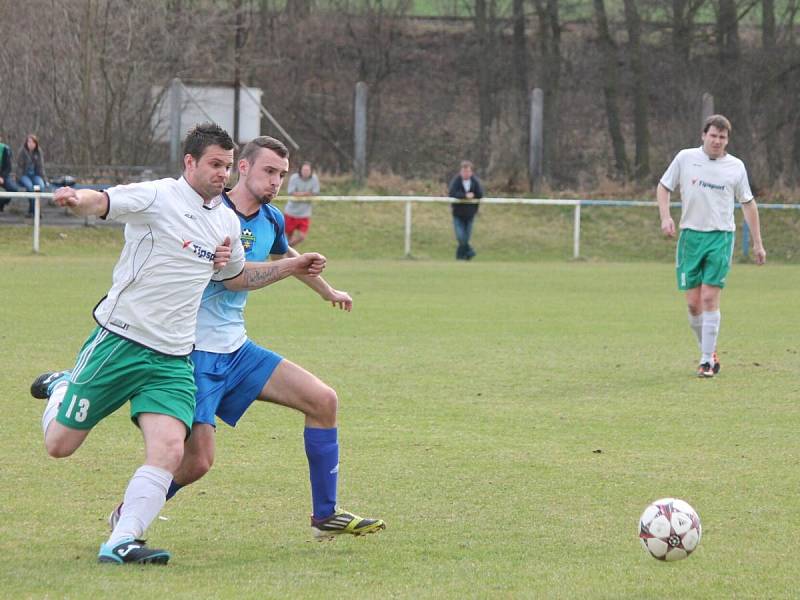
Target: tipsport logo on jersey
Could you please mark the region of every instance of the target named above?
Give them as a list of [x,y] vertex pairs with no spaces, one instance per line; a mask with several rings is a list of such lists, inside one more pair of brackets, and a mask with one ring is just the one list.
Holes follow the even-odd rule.
[[201,259],[207,260],[209,262],[213,262],[215,258],[215,252],[207,249],[195,243],[190,240],[184,240],[182,245],[183,249],[189,249],[197,256]]
[[241,239],[242,244],[245,251],[249,251],[253,246],[255,242],[256,238],[252,231],[246,228],[242,230]]

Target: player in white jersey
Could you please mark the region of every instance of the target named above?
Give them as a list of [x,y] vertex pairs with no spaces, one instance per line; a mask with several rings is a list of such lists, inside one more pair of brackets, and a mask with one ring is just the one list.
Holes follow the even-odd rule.
[[[183,460],[167,493],[168,500],[181,488],[201,478],[210,469],[214,459],[216,417],[233,427],[255,400],[267,401],[293,408],[305,415],[304,444],[309,466],[312,507],[312,535],[319,539],[327,539],[340,534],[363,535],[385,529],[383,520],[358,516],[337,506],[338,456],[337,416],[338,396],[334,390],[305,369],[248,339],[244,322],[244,310],[248,293],[231,291],[212,281],[205,291],[198,316],[197,345],[192,357],[197,394],[197,400],[191,436],[187,441]],[[278,140],[264,135],[245,145],[238,163],[240,177],[236,186],[222,198],[237,214],[242,225],[242,237],[248,263],[273,259],[265,265],[273,265],[285,255],[294,256],[298,253],[287,244],[282,213],[269,203],[277,194],[288,171],[288,149]],[[298,277],[333,306],[350,312],[353,301],[348,293],[332,288],[322,277]],[[118,517],[119,506],[111,515],[109,522],[113,525]]]
[[735,202],[741,203],[745,220],[751,231],[755,262],[760,265],[766,261],[766,255],[761,236],[758,209],[749,185],[746,169],[742,161],[726,152],[731,130],[730,120],[721,115],[711,115],[704,123],[701,147],[681,150],[662,177],[657,187],[657,199],[661,220],[661,231],[669,237],[675,237],[675,225],[670,213],[670,194],[680,188],[682,208],[679,237],[676,252],[676,275],[679,289],[686,292],[689,324],[696,337],[701,355],[697,374],[701,377],[712,377],[719,372],[721,366],[716,350],[721,318],[720,309],[720,295],[732,262],[735,226],[734,217]]
[[170,557],[168,551],[148,548],[140,539],[163,505],[172,477],[182,459],[184,441],[191,429],[195,402],[192,364],[188,356],[193,347],[197,311],[203,291],[212,278],[234,289],[246,289],[293,274],[317,275],[324,266],[324,258],[315,254],[289,259],[269,271],[258,265],[246,265],[238,218],[220,199],[232,166],[234,145],[229,135],[216,125],[205,124],[190,131],[184,143],[184,175],[180,178],[114,187],[104,192],[60,188],[54,195],[56,203],[80,215],[93,215],[126,223],[124,248],[114,272],[112,288],[93,311],[97,326],[81,350],[74,368],[64,378],[48,374],[35,382],[31,392],[37,397],[49,397],[42,419],[46,450],[55,458],[71,456],[97,423],[130,400],[131,417],[143,433],[146,461],[133,475],[125,494],[125,508],[108,541],[101,545],[98,561],[112,563],[166,563]]

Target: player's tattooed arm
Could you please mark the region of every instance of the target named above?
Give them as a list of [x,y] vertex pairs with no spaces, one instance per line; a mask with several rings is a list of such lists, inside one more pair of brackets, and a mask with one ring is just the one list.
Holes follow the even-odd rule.
[[302,274],[310,276],[317,276],[325,267],[325,258],[321,255],[314,253],[308,253],[296,257],[283,259],[267,263],[263,262],[247,262],[243,271],[239,276],[224,282],[226,288],[237,291],[252,290],[263,288],[289,276]]
[[280,277],[280,269],[275,264],[263,263],[247,263],[245,269],[244,273],[246,289],[257,289],[278,281],[284,277]]

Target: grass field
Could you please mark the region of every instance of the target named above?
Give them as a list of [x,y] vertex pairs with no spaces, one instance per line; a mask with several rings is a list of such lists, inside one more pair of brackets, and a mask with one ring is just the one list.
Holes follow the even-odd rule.
[[[3,467],[0,500],[0,598],[100,598],[112,596],[190,598],[796,598],[796,574],[791,552],[800,522],[797,506],[800,412],[798,288],[800,265],[735,266],[724,294],[721,345],[722,375],[711,381],[693,377],[696,355],[669,261],[627,263],[490,260],[493,249],[467,265],[446,259],[432,239],[426,260],[361,259],[358,247],[347,258],[330,242],[327,278],[356,299],[353,314],[334,311],[293,280],[252,295],[248,308],[250,337],[309,368],[339,390],[342,506],[386,519],[388,527],[382,534],[321,544],[308,541],[310,504],[300,415],[272,405],[256,405],[235,430],[219,427],[217,464],[209,475],[171,500],[148,534],[153,544],[170,549],[175,556],[167,568],[114,568],[94,564],[97,548],[106,535],[105,519],[141,460],[142,443],[123,410],[103,422],[73,458],[57,461],[44,455],[39,422],[42,405],[28,396],[29,382],[42,370],[69,365],[92,324],[90,310],[108,287],[119,231],[45,231],[46,256],[28,256],[26,233],[0,229],[2,310],[0,320]],[[636,530],[639,514],[650,500],[667,495],[685,498],[699,511],[705,531],[698,552],[682,563],[661,564],[641,551]],[[313,231],[326,246],[322,222]]]

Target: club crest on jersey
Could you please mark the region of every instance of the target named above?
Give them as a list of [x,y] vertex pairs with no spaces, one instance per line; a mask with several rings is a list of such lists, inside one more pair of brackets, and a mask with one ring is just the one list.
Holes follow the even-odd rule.
[[182,249],[189,249],[197,256],[202,259],[208,260],[209,262],[213,262],[215,258],[215,252],[206,249],[190,240],[183,240],[182,245]]
[[246,228],[242,230],[241,239],[242,244],[245,251],[249,251],[253,246],[255,242],[256,238],[252,231]]

